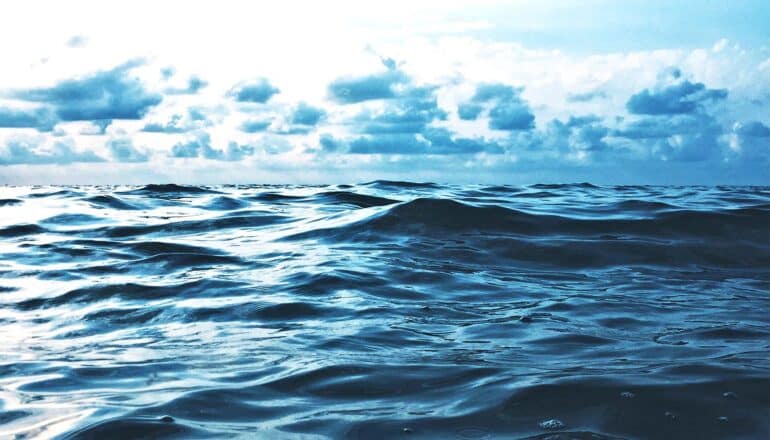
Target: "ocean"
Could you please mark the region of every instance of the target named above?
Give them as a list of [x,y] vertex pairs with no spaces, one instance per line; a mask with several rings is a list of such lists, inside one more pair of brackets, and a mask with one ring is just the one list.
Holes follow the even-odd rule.
[[145,438],[366,439],[653,439],[770,439],[770,187],[595,186],[590,184],[466,185],[376,181],[357,185],[121,186],[0,186],[0,437],[82,439]]

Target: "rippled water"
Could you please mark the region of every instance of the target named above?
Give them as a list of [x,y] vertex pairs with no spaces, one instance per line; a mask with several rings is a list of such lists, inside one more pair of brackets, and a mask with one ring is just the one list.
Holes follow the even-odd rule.
[[448,186],[378,181],[354,186],[287,186],[1,187],[0,196],[0,437],[127,438],[457,438],[770,438],[770,187],[598,187],[590,185]]

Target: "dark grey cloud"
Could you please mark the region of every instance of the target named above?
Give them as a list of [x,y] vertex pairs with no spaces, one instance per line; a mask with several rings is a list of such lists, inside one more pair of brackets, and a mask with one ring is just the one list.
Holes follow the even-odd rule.
[[248,103],[266,103],[276,94],[280,93],[280,89],[274,86],[265,78],[258,78],[258,79],[236,85],[230,92],[230,95],[234,97],[236,101]]
[[534,128],[535,117],[528,104],[521,96],[523,88],[515,88],[508,85],[497,83],[486,83],[477,85],[476,91],[470,101],[458,105],[458,115],[465,120],[476,120],[486,110],[486,115],[489,119],[488,123],[489,129],[507,131],[530,130]]
[[48,132],[52,130],[57,121],[56,116],[47,108],[24,109],[0,108],[0,128],[33,128],[43,132]]
[[61,121],[111,120],[122,119],[132,120],[141,119],[148,110],[161,102],[163,98],[158,94],[148,91],[138,79],[130,76],[130,70],[143,64],[141,60],[133,60],[109,70],[98,72],[82,78],[65,80],[50,88],[25,89],[11,92],[10,96],[18,100],[41,103],[50,106]]
[[106,144],[107,149],[111,152],[112,157],[117,161],[135,163],[148,161],[149,156],[147,152],[135,148],[131,139],[127,137],[120,137],[108,140]]
[[633,114],[644,115],[671,115],[695,113],[705,104],[726,99],[728,92],[724,89],[707,89],[703,83],[692,83],[686,80],[676,84],[654,90],[645,89],[638,93],[631,96],[626,105],[628,111]]
[[26,139],[12,139],[6,145],[4,149],[0,149],[0,165],[33,164],[67,164],[79,162],[104,162],[105,160],[91,151],[75,151],[72,141],[68,140],[56,142],[51,147],[42,147],[32,140]]

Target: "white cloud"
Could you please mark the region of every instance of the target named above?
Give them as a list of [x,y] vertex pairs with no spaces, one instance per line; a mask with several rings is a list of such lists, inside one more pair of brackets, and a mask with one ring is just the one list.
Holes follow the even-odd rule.
[[[353,177],[395,169],[376,164],[376,158],[347,158],[346,174],[341,174],[335,163],[304,152],[317,146],[320,132],[340,139],[350,134],[349,119],[364,109],[382,113],[385,106],[381,101],[341,105],[330,100],[328,85],[338,77],[383,72],[380,56],[394,59],[415,86],[435,85],[438,105],[448,113],[446,120],[433,120],[431,126],[451,129],[457,137],[489,139],[510,144],[506,154],[461,158],[465,168],[484,165],[485,169],[502,169],[509,158],[527,156],[514,148],[533,141],[492,130],[485,119],[461,121],[456,114],[457,105],[470,99],[479,83],[501,83],[524,88],[521,95],[533,112],[538,135],[546,132],[553,120],[567,121],[571,116],[596,115],[609,130],[629,122],[626,104],[631,95],[658,84],[660,71],[677,66],[686,80],[729,90],[729,95],[712,116],[722,127],[757,118],[757,100],[770,101],[770,60],[760,51],[743,49],[723,39],[707,48],[584,54],[526,46],[522,44],[472,36],[477,31],[495,31],[494,19],[456,19],[469,3],[460,1],[427,2],[401,1],[387,4],[285,2],[268,8],[253,1],[214,7],[203,3],[157,2],[105,5],[77,1],[65,3],[46,2],[44,15],[38,2],[20,4],[0,18],[0,40],[24,42],[3,46],[0,84],[12,90],[50,87],[67,78],[79,78],[141,57],[148,62],[131,70],[131,75],[140,79],[150,93],[183,90],[196,75],[208,84],[193,94],[169,93],[139,121],[115,120],[104,130],[87,122],[60,122],[52,133],[42,135],[51,146],[55,135],[71,138],[78,148],[106,158],[115,157],[105,146],[112,135],[124,133],[150,157],[146,164],[120,164],[125,172],[100,175],[98,169],[77,175],[91,178],[132,180],[136,175],[184,178],[189,175],[168,158],[171,149],[193,131],[206,130],[213,149],[226,152],[230,144],[255,146],[257,153],[244,156],[242,162],[210,164],[205,158],[187,159],[184,169],[199,167],[204,176],[216,171],[260,181],[261,176],[247,171],[257,163],[266,170],[281,169],[288,180],[305,171],[317,175]],[[293,132],[284,121],[301,100],[323,108],[328,112],[318,127],[308,127],[309,135],[245,132],[239,128],[245,120],[271,120],[268,131]],[[265,77],[281,91],[263,102],[238,103],[227,93],[242,81]],[[1,181],[63,178],[47,169],[14,166],[14,175],[7,168],[0,171]],[[36,134],[33,128],[0,128],[0,145],[7,145],[9,136],[21,133]],[[171,133],[140,131],[151,122]],[[569,154],[581,160],[591,159],[580,147]],[[174,74],[165,80],[161,70],[173,66]],[[206,119],[194,119],[190,109],[202,111]],[[77,28],[80,44],[68,47]],[[6,95],[2,105],[21,105]],[[85,165],[67,165],[82,172]],[[601,99],[572,99],[577,95]],[[492,166],[496,156],[502,164]],[[447,165],[448,157],[436,162]]]

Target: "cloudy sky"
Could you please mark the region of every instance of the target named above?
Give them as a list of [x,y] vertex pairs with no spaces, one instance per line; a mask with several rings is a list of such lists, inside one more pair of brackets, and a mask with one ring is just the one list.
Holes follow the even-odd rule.
[[770,3],[766,1],[667,0],[431,1],[345,2],[340,1],[222,2],[133,1],[129,2],[27,1],[3,7],[0,23],[0,183],[336,183],[388,179],[451,182],[531,183],[588,181],[603,184],[770,184]]

